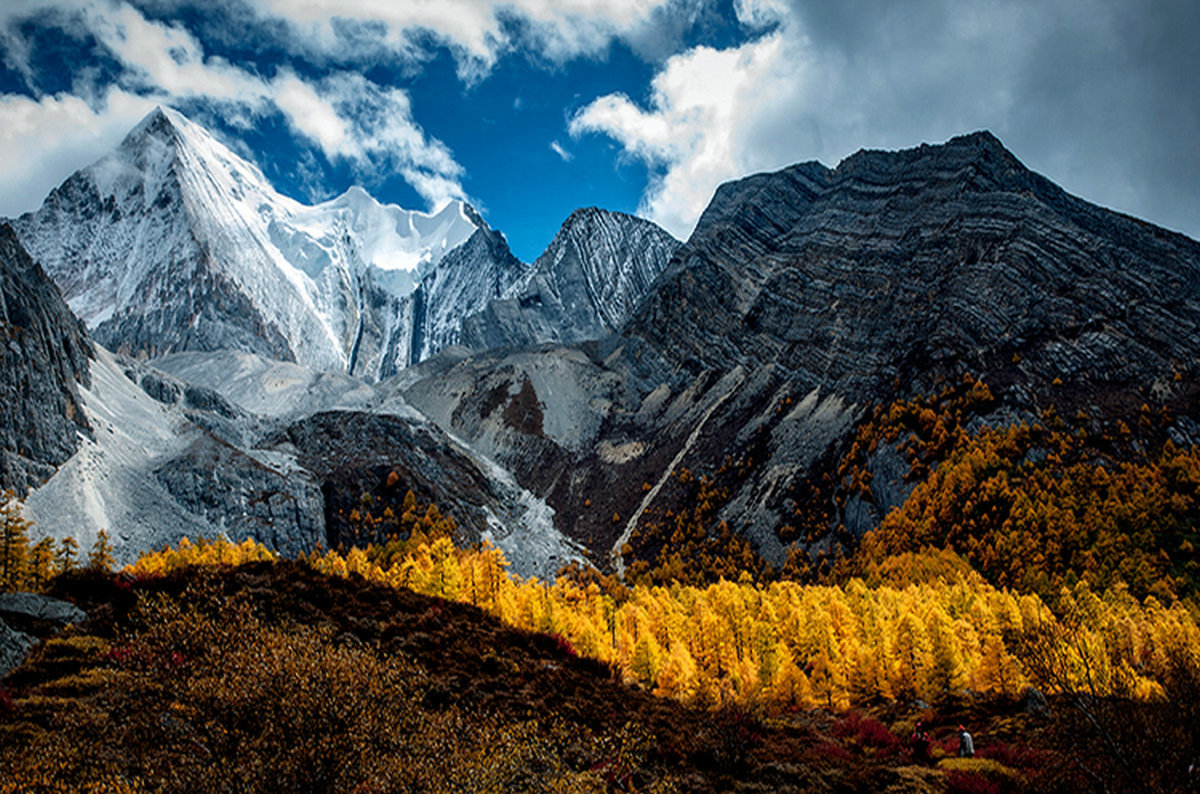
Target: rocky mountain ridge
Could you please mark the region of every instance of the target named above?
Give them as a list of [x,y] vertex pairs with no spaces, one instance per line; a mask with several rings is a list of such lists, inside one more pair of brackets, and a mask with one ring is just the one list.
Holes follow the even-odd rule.
[[[42,208],[12,221],[20,239],[59,284],[70,305],[104,346],[146,358],[175,351],[237,349],[326,371],[341,371],[370,379],[382,378],[409,363],[414,336],[421,339],[420,310],[410,304],[414,289],[449,253],[470,241],[477,232],[494,239],[479,215],[462,202],[452,202],[437,213],[425,214],[380,204],[359,188],[312,208],[276,192],[256,167],[237,156],[203,128],[174,111],[160,108],[145,118],[111,155],[76,173],[50,194]],[[483,285],[488,269],[522,269],[505,247],[497,259],[494,243],[469,249],[485,259],[460,254],[454,266],[470,269]]]
[[[608,331],[623,322],[677,244],[663,231],[625,215],[594,230],[605,242],[594,250],[576,244],[566,266],[557,260],[530,269],[513,256],[503,235],[491,229],[471,206],[456,200],[430,215],[381,204],[359,188],[312,207],[277,193],[256,167],[235,154],[202,127],[173,110],[159,108],[146,117],[113,153],[68,178],[38,210],[11,221],[21,240],[62,289],[67,300],[102,345],[145,359],[176,352],[232,349],[377,381],[454,344],[486,345],[494,341],[479,330],[464,339],[463,324],[468,316],[487,314],[490,302],[514,297],[535,279],[549,298],[564,289],[572,306],[537,324],[535,338],[576,340]],[[522,335],[509,333],[512,343],[527,341]],[[583,292],[571,285],[585,280]]]
[[[619,335],[604,342],[531,352],[498,350],[427,372],[404,396],[449,430],[508,467],[590,546],[595,561],[619,563],[621,546],[637,532],[695,507],[697,475],[716,479],[712,521],[723,520],[770,561],[781,565],[789,548],[779,534],[815,496],[814,485],[831,476],[871,405],[936,392],[969,374],[988,383],[997,397],[995,415],[978,420],[1003,425],[1036,418],[1050,405],[1094,418],[1130,416],[1144,404],[1175,418],[1171,433],[1193,439],[1200,402],[1200,243],[1075,198],[1025,167],[989,133],[976,134],[901,152],[859,152],[832,169],[810,162],[722,185],[700,222]],[[800,544],[821,549],[840,524],[861,535],[916,485],[898,448],[884,443],[864,461],[882,503],[853,502],[832,511],[826,535]],[[513,422],[516,404],[537,407],[541,422]]]
[[628,333],[646,340],[674,365],[691,370],[776,364],[806,386],[833,389],[855,400],[887,393],[898,379],[904,388],[933,389],[935,380],[968,371],[999,376],[1017,359],[1020,365],[1012,376],[1042,390],[1055,379],[1135,387],[1172,379],[1176,369],[1200,355],[1200,243],[1082,201],[1024,167],[992,134],[984,132],[955,138],[945,144],[895,152],[863,151],[846,159],[834,170],[812,162],[722,185],[669,272],[632,321]]
[[592,207],[577,210],[565,221],[552,242],[521,279],[506,290],[500,299],[489,302],[482,311],[467,316],[462,323],[462,344],[475,350],[553,342],[568,343],[598,339],[623,326],[681,243],[654,224],[635,217]]
[[5,407],[0,413],[0,490],[12,489],[20,495],[44,482],[79,446],[79,436],[92,433],[81,406],[79,389],[90,384],[89,360],[93,352],[82,324],[72,315],[52,281],[28,255],[10,226],[0,223],[0,399]]
[[[396,500],[397,482],[454,513],[472,537],[493,536],[527,570],[544,571],[586,548],[593,562],[622,571],[625,545],[662,530],[703,500],[712,532],[723,522],[767,560],[780,565],[793,548],[827,548],[835,531],[859,536],[916,486],[898,444],[874,446],[861,463],[875,482],[873,501],[841,500],[829,513],[827,530],[799,540],[783,529],[827,494],[814,488],[838,476],[837,464],[873,405],[937,391],[970,375],[988,383],[997,398],[992,413],[975,421],[1003,425],[1037,418],[1051,404],[1096,419],[1125,417],[1144,404],[1170,419],[1170,438],[1194,444],[1200,433],[1200,243],[1078,200],[1027,169],[989,133],[899,152],[859,152],[832,170],[811,162],[721,186],[688,242],[679,246],[650,223],[593,209],[576,212],[532,269],[515,262],[499,234],[480,226],[419,280],[398,316],[408,336],[372,331],[363,338],[403,340],[366,356],[396,362],[364,380],[278,361],[270,351],[193,351],[160,358],[161,371],[122,359],[123,380],[167,407],[167,426],[146,436],[155,451],[123,469],[155,483],[138,494],[163,492],[181,533],[216,526],[267,538],[281,549],[290,537],[334,539],[359,530],[349,518],[361,498]],[[30,508],[45,521],[78,483],[35,492]],[[323,516],[310,527],[294,520],[302,506]],[[89,408],[88,419],[115,410],[101,399]],[[483,271],[464,265],[468,260],[500,263]],[[112,493],[96,479],[88,493]],[[87,459],[119,459],[114,450]]]

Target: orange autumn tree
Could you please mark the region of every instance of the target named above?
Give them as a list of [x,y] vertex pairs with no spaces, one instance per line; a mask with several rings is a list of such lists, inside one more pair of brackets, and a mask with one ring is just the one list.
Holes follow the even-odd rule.
[[[943,573],[923,581],[888,581],[889,572],[906,566],[879,565],[869,580],[853,579],[844,586],[821,586],[782,581],[765,586],[725,580],[703,587],[638,585],[611,596],[595,582],[560,577],[553,583],[510,575],[503,553],[488,544],[461,549],[444,538],[395,541],[386,555],[377,547],[311,554],[305,561],[320,571],[475,604],[515,627],[563,636],[577,652],[613,665],[627,680],[662,695],[710,707],[739,702],[771,709],[820,706],[840,709],[888,697],[919,697],[931,702],[957,697],[965,689],[1011,697],[1032,680],[1008,643],[1058,622],[1039,596],[993,587],[949,551],[911,555],[910,563]],[[1129,682],[1141,698],[1159,697],[1158,677],[1170,662],[1160,650],[1181,645],[1200,649],[1200,632],[1191,613],[1178,602],[1169,605],[1152,598],[1139,602],[1124,587],[1097,594],[1082,582],[1059,593],[1059,601],[1076,605],[1092,671],[1100,680]],[[192,544],[146,556],[130,569],[141,573],[162,572],[188,558],[191,565],[263,558],[265,548],[219,543]]]

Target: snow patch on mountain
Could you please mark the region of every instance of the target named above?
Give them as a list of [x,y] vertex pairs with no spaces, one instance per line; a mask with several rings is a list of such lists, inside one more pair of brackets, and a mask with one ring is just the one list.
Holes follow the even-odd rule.
[[[465,242],[478,229],[462,202],[451,201],[435,213],[429,214],[403,209],[393,204],[381,204],[360,187],[354,186],[342,195],[329,201],[296,213],[292,219],[292,228],[301,234],[292,236],[302,244],[307,240],[318,240],[326,257],[336,249],[334,233],[347,231],[355,241],[358,255],[370,270],[374,283],[398,297],[406,297],[416,289],[420,279],[451,250]],[[297,260],[316,265],[320,271],[329,261],[318,255],[316,262],[310,263],[303,252],[298,252]]]

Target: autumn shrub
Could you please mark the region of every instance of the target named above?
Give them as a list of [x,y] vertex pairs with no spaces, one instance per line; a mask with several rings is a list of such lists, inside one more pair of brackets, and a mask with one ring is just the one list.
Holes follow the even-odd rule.
[[5,768],[4,761],[0,759],[0,794],[110,794],[143,794],[152,790],[139,781],[129,779],[116,771],[94,772],[83,775],[77,774],[81,765],[77,749],[57,743],[37,745],[37,750],[29,753],[29,757],[21,759],[19,765]]
[[937,767],[945,773],[949,790],[953,792],[959,791],[972,794],[976,792],[1010,792],[1019,790],[1024,782],[1021,773],[993,759],[975,757],[971,758],[944,758]]
[[634,779],[643,775],[640,767],[655,741],[654,737],[643,727],[633,722],[626,722],[619,730],[603,734],[592,739],[587,754],[594,759],[589,770],[610,790],[625,790],[643,787],[646,781]]
[[[597,733],[564,723],[546,709],[535,718],[514,718],[492,710],[460,707],[444,684],[433,684],[423,668],[402,654],[385,652],[322,620],[310,625],[264,618],[250,598],[224,592],[220,573],[199,573],[186,585],[144,594],[110,641],[85,635],[57,639],[43,647],[43,665],[0,722],[0,791],[216,792],[451,791],[594,791],[613,786],[671,786],[663,775],[649,776],[642,770],[652,739],[634,725],[626,731]],[[333,595],[316,587],[312,596]]]
[[737,704],[724,707],[714,713],[711,723],[711,733],[715,750],[716,761],[723,766],[736,770],[744,767],[751,752],[761,744],[764,735],[762,722],[746,707]]
[[829,762],[834,762],[840,764],[849,765],[854,762],[854,757],[844,744],[828,740],[818,743],[813,750],[813,754],[817,757]]
[[571,656],[577,656],[577,652],[569,639],[558,633],[555,633],[550,635],[555,644],[556,648],[560,651]]
[[1047,762],[1045,750],[1002,742],[976,743],[976,758],[988,759],[993,760],[1009,768],[1024,770],[1044,766]]
[[900,753],[902,749],[901,741],[882,723],[874,718],[853,710],[848,712],[835,722],[832,731],[834,735],[845,741],[850,741],[861,747],[870,748],[878,755],[894,756]]

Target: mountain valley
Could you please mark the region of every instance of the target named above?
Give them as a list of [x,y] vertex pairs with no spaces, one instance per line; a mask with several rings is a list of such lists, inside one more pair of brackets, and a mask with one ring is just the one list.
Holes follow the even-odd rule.
[[[0,224],[0,340],[4,345],[0,470],[6,532],[42,538],[39,588],[85,606],[93,618],[43,645],[0,693],[0,732],[24,747],[55,747],[59,705],[107,725],[107,702],[150,711],[178,743],[160,752],[123,728],[142,761],[99,759],[111,779],[173,765],[196,777],[161,787],[181,791],[204,776],[179,755],[192,739],[216,755],[224,718],[245,705],[237,688],[272,679],[219,616],[239,613],[284,682],[310,657],[333,687],[354,669],[373,670],[379,697],[411,697],[423,741],[464,716],[453,692],[492,709],[479,730],[524,759],[516,770],[490,766],[456,743],[453,752],[515,788],[535,766],[580,789],[923,791],[1077,791],[1094,769],[1137,791],[1138,763],[1164,752],[1177,767],[1200,739],[1180,703],[1200,689],[1200,242],[1076,198],[1026,167],[987,131],[902,151],[859,151],[831,169],[811,161],[721,184],[686,242],[641,218],[592,207],[572,212],[541,255],[527,265],[470,204],[454,200],[428,214],[380,203],[359,187],[313,207],[276,192],[260,170],[178,111],[156,109],[111,154],[68,178],[38,210]],[[993,735],[981,764],[925,763],[902,745],[923,720],[984,722]],[[1104,732],[1090,733],[1101,710],[1132,731],[1151,724],[1155,745],[1130,742],[1106,756]],[[1086,732],[1086,757],[1056,756],[1072,731]],[[362,781],[404,774],[395,747],[385,771],[365,770]],[[1177,784],[1180,770],[1166,766],[1149,786]],[[70,549],[92,549],[91,565],[76,566]],[[165,706],[160,686],[192,693]],[[563,738],[585,725],[588,745]]]

